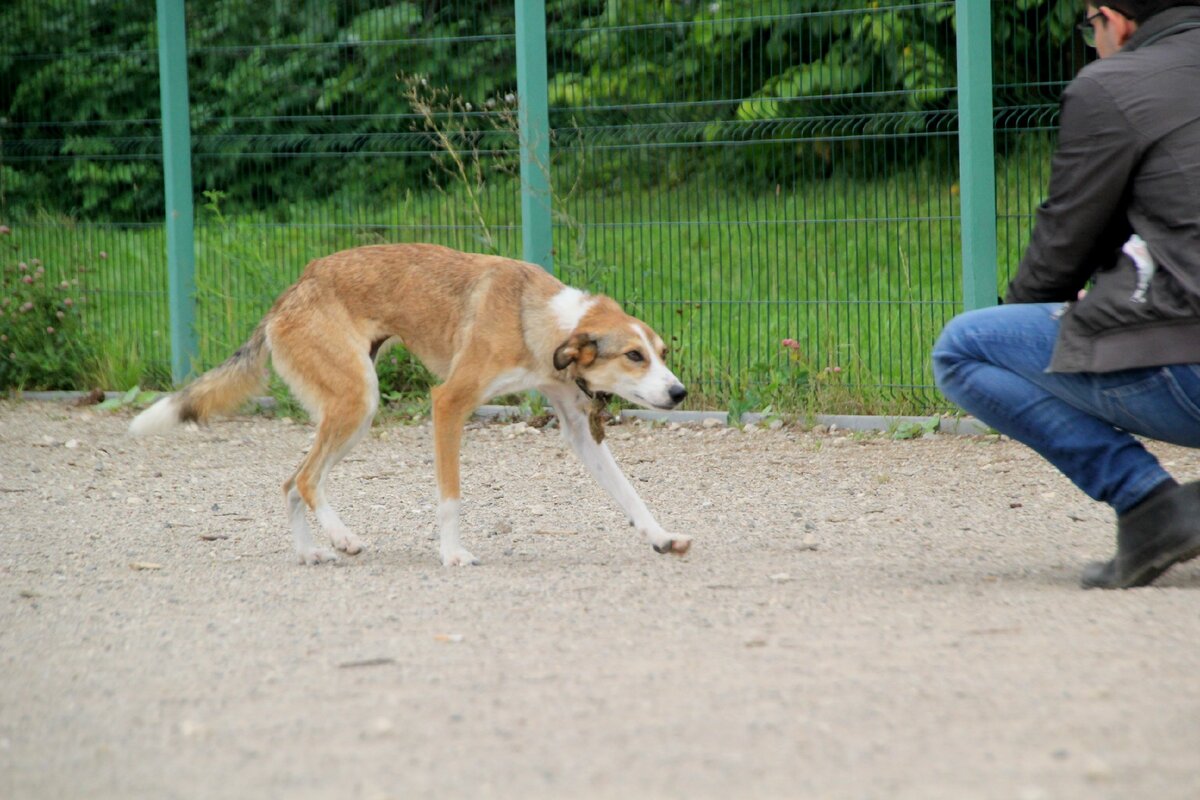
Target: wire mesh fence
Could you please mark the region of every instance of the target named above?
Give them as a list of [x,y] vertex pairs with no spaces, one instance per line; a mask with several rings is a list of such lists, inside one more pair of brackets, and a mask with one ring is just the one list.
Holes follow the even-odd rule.
[[[882,50],[907,37],[922,43],[945,39],[948,2],[738,17],[715,14],[686,21],[656,20],[601,29],[552,28],[552,124],[559,136],[560,157],[573,145],[581,151],[570,177],[591,181],[565,209],[577,222],[573,239],[558,246],[572,265],[592,266],[605,291],[634,302],[677,348],[702,352],[693,380],[709,386],[838,383],[855,394],[872,393],[876,402],[916,396],[931,399],[923,351],[957,304],[955,273],[954,115],[949,109],[955,91],[949,74],[933,75],[920,88],[904,89],[887,62],[867,48],[853,55],[847,40],[877,37]],[[631,87],[604,102],[583,102],[609,77],[588,68],[607,59],[641,66]],[[673,82],[658,74],[690,59],[696,67]],[[638,187],[635,203],[622,203],[622,187]],[[632,225],[640,229],[636,238],[622,235]]]
[[[1002,275],[1005,281],[1012,277],[1026,242],[1033,213],[1044,196],[1049,177],[1049,165],[1057,128],[1060,98],[1067,83],[1095,52],[1089,51],[1074,30],[1081,6],[1066,2],[1025,8],[1019,3],[1003,9],[993,24],[1010,34],[1000,39],[993,52],[997,161],[997,216]],[[1034,33],[1043,45],[1031,48],[1021,39]]]
[[[660,330],[700,403],[736,397],[760,405],[783,393],[819,395],[825,410],[939,408],[926,357],[939,329],[961,306],[954,2],[922,2],[548,2],[547,23],[555,271],[565,282],[613,296]],[[240,344],[275,297],[313,257],[360,243],[422,240],[516,257],[521,255],[515,40],[511,0],[284,2],[256,4],[221,0],[186,6],[195,200],[196,320],[200,367],[212,366]],[[162,384],[170,373],[155,9],[135,0],[16,0],[0,12],[0,215],[21,235],[21,249],[64,271],[87,265],[94,295],[89,317],[126,374]],[[1086,55],[1071,42],[1072,2],[993,4],[1000,272],[1011,274],[1045,183],[1059,93]]]

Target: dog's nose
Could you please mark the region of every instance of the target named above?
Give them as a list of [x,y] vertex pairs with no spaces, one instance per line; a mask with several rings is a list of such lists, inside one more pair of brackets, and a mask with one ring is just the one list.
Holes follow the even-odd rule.
[[669,397],[674,404],[678,404],[686,397],[688,392],[682,384],[676,384],[669,389]]

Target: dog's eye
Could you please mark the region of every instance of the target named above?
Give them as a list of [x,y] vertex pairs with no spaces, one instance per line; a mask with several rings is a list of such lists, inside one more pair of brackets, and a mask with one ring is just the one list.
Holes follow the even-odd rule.
[[636,363],[641,362],[645,359],[644,358],[640,351],[634,350],[625,353],[626,357],[631,361]]

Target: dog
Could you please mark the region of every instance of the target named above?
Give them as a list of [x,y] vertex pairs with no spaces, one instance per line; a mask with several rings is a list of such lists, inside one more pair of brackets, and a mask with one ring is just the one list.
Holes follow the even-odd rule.
[[692,538],[664,531],[621,471],[603,440],[596,414],[606,395],[614,394],[643,407],[668,410],[677,407],[688,391],[666,364],[664,341],[645,323],[625,313],[614,299],[568,287],[538,266],[498,256],[466,253],[431,244],[359,246],[312,261],[296,282],[280,296],[246,342],[222,364],[141,412],[129,425],[133,436],[160,433],[183,422],[200,422],[235,409],[267,383],[269,361],[316,423],[316,437],[308,453],[282,486],[296,554],[302,564],[336,561],[337,553],[316,543],[305,514],[310,509],[335,549],[354,556],[364,545],[329,505],[324,488],[327,473],[368,432],[380,400],[374,361],[385,346],[400,342],[442,382],[431,391],[441,559],[446,567],[480,563],[460,542],[460,450],[465,424],[477,406],[497,396],[530,389],[541,391],[555,410],[563,435],[587,469],[657,552],[682,555],[689,550]]

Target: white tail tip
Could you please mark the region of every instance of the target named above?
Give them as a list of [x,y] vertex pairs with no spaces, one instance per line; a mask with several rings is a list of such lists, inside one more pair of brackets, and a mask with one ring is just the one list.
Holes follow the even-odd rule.
[[172,395],[159,400],[135,417],[130,424],[129,433],[134,436],[145,436],[164,432],[179,425],[180,421],[175,395]]

